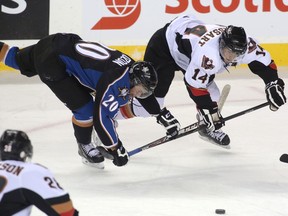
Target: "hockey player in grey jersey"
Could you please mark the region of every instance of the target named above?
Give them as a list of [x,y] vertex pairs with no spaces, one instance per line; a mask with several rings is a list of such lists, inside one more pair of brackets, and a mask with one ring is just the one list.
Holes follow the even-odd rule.
[[[230,139],[228,135],[221,130],[224,122],[217,104],[220,94],[219,90],[214,80],[215,76],[219,73],[228,70],[229,66],[236,66],[242,64],[247,64],[252,72],[260,77],[264,82],[267,99],[270,104],[270,109],[274,111],[278,110],[280,106],[286,103],[286,98],[284,94],[284,81],[278,77],[276,64],[271,58],[270,54],[257,43],[255,39],[247,35],[245,31],[242,27],[207,24],[199,20],[192,15],[183,15],[178,17],[154,33],[149,42],[143,60],[152,62],[157,72],[158,78],[158,84],[152,95],[144,99],[133,99],[132,108],[135,115],[145,117],[158,114],[166,110],[161,108],[164,106],[164,99],[168,91],[174,77],[175,71],[181,70],[184,75],[184,81],[190,97],[196,104],[198,112],[197,116],[201,124],[206,125],[206,129],[199,131],[200,137],[218,145],[229,148]],[[179,129],[179,122],[174,117],[169,126],[169,130],[176,136]]]
[[21,216],[29,216],[33,205],[47,215],[73,216],[77,216],[78,212],[74,207],[68,193],[63,190],[53,175],[48,169],[41,165],[29,162],[33,154],[33,148],[30,140],[25,132],[17,130],[6,130],[2,135],[0,139],[0,216],[10,216],[14,215]]

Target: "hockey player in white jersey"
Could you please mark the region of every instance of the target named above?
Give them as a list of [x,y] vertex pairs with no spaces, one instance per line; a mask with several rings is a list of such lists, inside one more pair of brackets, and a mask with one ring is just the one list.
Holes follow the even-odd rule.
[[32,157],[33,148],[29,139],[25,132],[16,130],[6,130],[2,135],[0,139],[0,155],[1,159],[0,164],[0,216],[29,216],[33,205],[47,215],[72,216],[78,215],[78,211],[74,208],[68,193],[64,191],[50,171],[41,165],[28,162]]
[[248,36],[242,27],[205,24],[191,15],[183,15],[175,19],[154,33],[150,39],[143,60],[152,62],[158,76],[158,83],[153,95],[150,96],[145,99],[133,99],[132,103],[132,109],[135,116],[147,117],[152,115],[157,117],[157,121],[168,116],[171,120],[168,126],[172,135],[176,136],[179,129],[179,122],[163,107],[164,103],[164,99],[168,91],[176,71],[181,70],[184,75],[184,81],[187,89],[190,96],[196,104],[198,112],[197,116],[201,125],[203,124],[207,127],[199,132],[200,137],[213,143],[225,147],[229,148],[230,139],[228,135],[221,130],[224,122],[217,105],[220,94],[218,87],[214,81],[215,75],[228,70],[229,66],[236,66],[242,64],[248,64],[251,71],[259,76],[265,83],[265,90],[271,110],[275,111],[286,102],[286,98],[284,94],[284,81],[278,77],[276,64],[271,58],[270,54],[259,45],[254,38]]

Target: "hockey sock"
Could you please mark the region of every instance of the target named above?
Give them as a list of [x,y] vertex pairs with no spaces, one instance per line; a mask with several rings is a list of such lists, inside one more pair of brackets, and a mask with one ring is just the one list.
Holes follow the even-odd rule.
[[91,143],[91,138],[93,126],[93,122],[85,123],[87,124],[79,122],[73,117],[72,120],[74,130],[74,134],[78,143],[84,144],[88,144]]

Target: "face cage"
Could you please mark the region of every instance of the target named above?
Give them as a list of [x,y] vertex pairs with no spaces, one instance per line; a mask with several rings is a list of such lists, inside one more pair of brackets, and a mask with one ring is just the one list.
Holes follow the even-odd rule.
[[227,46],[223,39],[221,39],[219,47],[219,51],[221,56],[222,56],[223,59],[225,55],[224,54],[225,51],[223,50],[225,49],[227,50],[226,53],[228,52],[229,55],[233,55],[234,54],[235,56],[231,62],[239,61],[239,60],[243,58],[246,51],[246,50],[242,52],[237,52],[233,51],[230,47]]
[[152,89],[148,89],[147,87],[142,84],[141,85],[143,89],[142,93],[139,97],[138,95],[137,98],[144,99],[150,96],[151,94],[152,96],[153,90]]
[[141,81],[138,77],[134,77],[134,79],[132,81],[132,85],[133,87],[137,85],[141,85],[141,86],[143,89],[142,93],[139,97],[138,95],[138,98],[143,99],[144,99],[150,96],[154,92],[154,88],[149,87],[142,82]]

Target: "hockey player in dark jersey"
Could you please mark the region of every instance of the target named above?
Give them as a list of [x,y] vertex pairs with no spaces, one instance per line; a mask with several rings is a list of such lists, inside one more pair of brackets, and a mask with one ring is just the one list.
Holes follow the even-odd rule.
[[[96,132],[104,146],[105,151],[112,155],[113,163],[117,166],[123,166],[128,162],[129,157],[117,134],[114,119],[120,108],[126,113],[132,112],[125,108],[130,98],[136,97],[144,99],[152,94],[158,82],[157,75],[153,67],[149,62],[139,61],[135,62],[132,58],[121,52],[110,48],[100,43],[83,41],[78,35],[72,34],[65,34],[57,33],[49,36],[40,40],[37,44],[21,49],[17,47],[11,47],[4,43],[0,43],[0,61],[4,62],[7,66],[20,70],[21,74],[29,77],[39,75],[41,81],[47,85],[53,92],[73,113],[72,121],[74,129],[74,133],[79,147],[79,153],[82,157],[84,163],[102,168],[103,164],[104,158],[97,148],[91,142],[91,136],[93,124]],[[94,93],[94,99],[91,93]]]
[[[226,26],[211,24],[206,24],[196,18],[192,15],[183,15],[178,17],[154,33],[148,43],[143,60],[152,62],[157,72],[158,78],[158,84],[155,89],[154,94],[144,99],[134,99],[132,104],[135,115],[145,117],[153,115],[157,115],[163,111],[164,99],[169,89],[171,83],[174,77],[175,71],[182,71],[184,75],[184,81],[189,94],[192,99],[196,104],[198,112],[197,116],[201,124],[207,125],[205,129],[199,131],[200,137],[224,148],[229,148],[230,139],[228,135],[220,129],[224,124],[223,119],[218,109],[218,103],[220,93],[214,79],[217,74],[227,70],[228,66],[236,66],[242,64],[248,64],[251,71],[259,76],[264,82],[267,99],[270,104],[270,109],[274,111],[278,110],[282,105],[286,103],[286,98],[284,94],[284,81],[278,77],[276,64],[271,58],[270,54],[257,43],[255,39],[247,35],[245,31],[242,27],[232,26]],[[174,126],[170,123],[170,129],[176,136],[179,122],[174,117]]]
[[46,167],[30,162],[33,154],[33,148],[30,140],[25,132],[17,130],[5,130],[0,139],[0,215],[5,216],[18,215],[27,216],[31,214],[32,206],[36,206],[40,210],[47,215],[72,216],[77,216],[78,212],[74,207],[68,193],[64,191],[50,171]]

